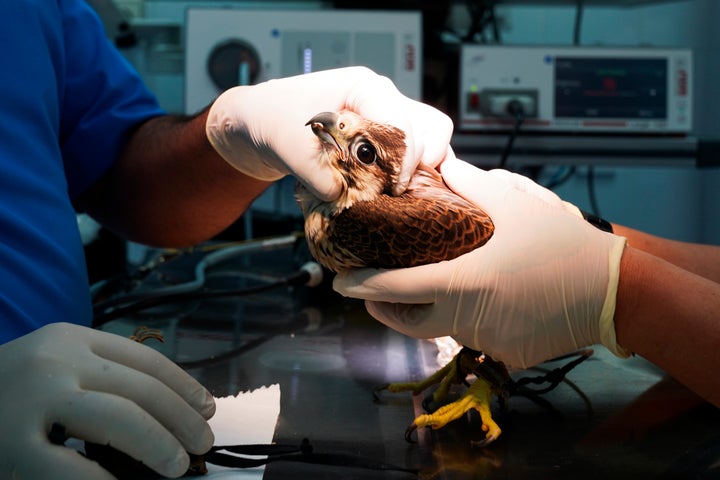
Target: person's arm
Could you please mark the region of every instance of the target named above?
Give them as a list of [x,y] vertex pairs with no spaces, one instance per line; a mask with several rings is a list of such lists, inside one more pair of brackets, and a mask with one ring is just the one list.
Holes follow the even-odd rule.
[[271,184],[248,176],[232,168],[211,146],[205,134],[206,111],[195,117],[163,116],[152,118],[141,125],[130,138],[118,162],[80,198],[79,206],[106,226],[120,235],[142,243],[166,246],[182,246],[194,244],[217,234],[239,217],[257,196]]
[[720,345],[720,284],[697,275],[641,250],[628,246],[622,256],[614,321],[618,344],[629,350],[646,358],[665,370],[676,379],[715,405],[720,407],[720,384],[715,373],[720,366],[720,356],[717,352]]
[[650,253],[688,271],[692,272],[720,284],[720,246],[707,245],[671,240],[646,233],[621,225],[613,224],[613,229],[616,234],[627,238],[629,245],[640,250]]
[[[623,225],[611,222],[614,234],[626,238],[629,245],[666,260],[682,268],[716,282],[720,283],[720,246],[700,244],[673,240],[657,236]],[[555,207],[561,207],[574,214],[581,215],[581,211],[571,203],[564,201],[552,191],[540,186],[527,177],[502,169],[496,169],[486,172],[489,174],[511,185],[516,189],[529,194]]]
[[634,352],[646,357],[712,403],[720,407],[720,384],[715,381],[715,370],[720,364],[720,285],[642,250],[637,245],[690,267],[713,262],[714,247],[698,249],[708,253],[705,259],[687,254],[695,247],[617,228],[615,235],[600,231],[583,220],[574,208],[568,208],[541,187],[501,174],[479,170],[460,161],[442,163],[442,176],[450,188],[487,212],[495,223],[495,233],[485,246],[449,261],[405,269],[386,270],[364,269],[341,272],[334,278],[334,288],[344,295],[365,299],[368,310],[375,318],[398,331],[419,338],[450,335],[464,345],[480,350],[511,366],[525,368],[599,342],[621,358]]
[[340,182],[330,168],[321,161],[319,142],[306,124],[309,119],[323,111],[351,110],[369,119],[393,125],[405,131],[407,148],[398,189],[403,190],[419,161],[434,166],[453,153],[448,144],[452,133],[452,122],[442,112],[402,95],[390,80],[363,67],[348,67],[273,80],[250,86],[235,87],[222,93],[206,111],[191,120],[170,116],[156,117],[142,124],[128,142],[119,161],[105,177],[84,194],[77,204],[118,233],[140,242],[158,245],[179,246],[197,243],[220,231],[238,217],[269,184],[291,173],[321,198],[334,199],[340,192]]

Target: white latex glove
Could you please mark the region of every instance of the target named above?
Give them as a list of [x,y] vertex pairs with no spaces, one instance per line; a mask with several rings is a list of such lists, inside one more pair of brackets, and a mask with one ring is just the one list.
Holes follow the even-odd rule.
[[578,207],[571,203],[563,200],[554,192],[542,186],[525,176],[503,169],[493,169],[486,172],[505,182],[510,186],[521,191],[535,196],[539,199],[547,203],[551,206],[561,207],[578,216],[583,217],[582,213]]
[[316,196],[327,201],[334,200],[340,193],[341,184],[329,166],[319,163],[321,144],[306,124],[313,116],[324,111],[351,110],[371,120],[396,126],[406,133],[407,150],[396,194],[402,193],[420,160],[434,167],[450,153],[449,143],[453,128],[452,121],[444,114],[429,106],[413,100],[401,94],[390,80],[364,67],[347,67],[268,81],[257,85],[233,87],[220,95],[211,106],[206,124],[206,131],[209,141],[225,160],[242,172],[260,180],[275,181],[290,173],[305,184]]
[[464,345],[481,350],[511,366],[525,368],[600,341],[618,356],[628,355],[616,342],[613,319],[620,261],[625,243],[624,238],[598,230],[553,195],[540,194],[539,187],[517,188],[526,181],[509,181],[503,173],[488,173],[459,160],[445,162],[440,166],[444,180],[454,191],[482,208],[494,220],[495,232],[486,245],[453,260],[406,269],[388,270],[363,269],[341,273],[335,277],[334,286],[340,294],[365,299],[369,312],[385,324],[407,335],[422,338],[451,336]]
[[86,459],[70,448],[53,444],[47,438],[54,421],[64,425],[71,437],[112,446],[141,461],[162,475],[176,477],[186,473],[189,461],[186,451],[202,454],[212,447],[214,437],[206,420],[213,415],[215,408],[213,397],[197,382],[163,355],[150,348],[120,336],[70,324],[51,324],[18,339],[0,346],[0,461],[0,478],[29,479],[110,479],[115,478],[94,462]]

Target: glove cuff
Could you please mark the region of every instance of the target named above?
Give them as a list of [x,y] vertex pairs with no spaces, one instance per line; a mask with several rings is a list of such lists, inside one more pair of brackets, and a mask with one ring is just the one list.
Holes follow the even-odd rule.
[[628,358],[632,353],[617,344],[614,320],[614,316],[616,305],[616,300],[620,271],[620,261],[627,241],[625,237],[616,236],[610,249],[608,257],[609,267],[609,273],[608,286],[606,296],[600,316],[599,324],[600,342],[612,353],[621,358]]

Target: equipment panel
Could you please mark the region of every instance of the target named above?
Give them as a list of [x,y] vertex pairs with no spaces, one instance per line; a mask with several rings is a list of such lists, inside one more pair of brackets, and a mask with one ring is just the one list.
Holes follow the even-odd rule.
[[189,113],[196,112],[210,103],[221,91],[236,85],[254,84],[267,80],[327,69],[355,65],[364,65],[392,79],[404,94],[415,99],[421,98],[422,58],[421,14],[417,12],[384,12],[349,10],[262,10],[215,8],[188,8],[186,15],[186,65],[185,110]]
[[524,117],[523,129],[535,131],[673,134],[688,134],[692,127],[692,53],[686,49],[616,48],[569,47],[563,48],[541,47],[515,47],[467,45],[462,47],[461,66],[459,128],[466,131],[501,130],[512,128],[518,114]]

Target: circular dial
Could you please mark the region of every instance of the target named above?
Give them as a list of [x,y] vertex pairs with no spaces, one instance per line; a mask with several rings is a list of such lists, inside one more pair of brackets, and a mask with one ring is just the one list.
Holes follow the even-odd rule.
[[239,39],[231,39],[214,46],[208,58],[207,66],[208,72],[215,86],[221,91],[239,85],[247,85],[255,83],[260,71],[260,59],[254,48],[248,43]]

